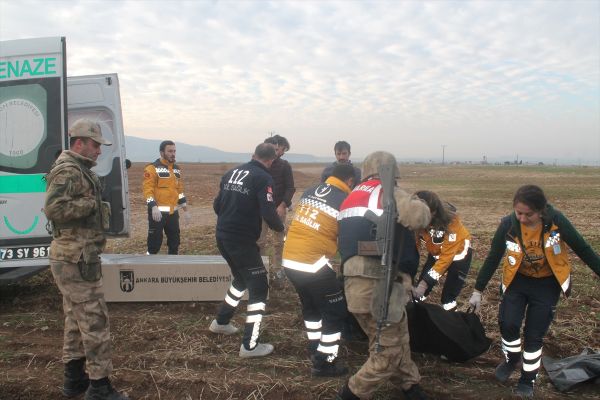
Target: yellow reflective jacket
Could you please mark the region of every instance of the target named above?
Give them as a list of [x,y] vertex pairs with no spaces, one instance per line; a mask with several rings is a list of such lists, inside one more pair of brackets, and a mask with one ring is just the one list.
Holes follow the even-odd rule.
[[445,274],[453,261],[458,261],[463,259],[467,256],[469,248],[471,247],[471,236],[469,232],[463,225],[458,216],[455,216],[450,223],[445,231],[432,228],[419,231],[419,238],[425,245],[428,252],[437,260],[429,272],[429,276],[436,281]]
[[167,212],[172,215],[180,206],[186,203],[186,198],[184,194],[184,187],[180,169],[177,164],[168,162],[161,158],[147,165],[144,170],[143,187],[144,194],[149,212],[153,206],[157,206],[161,212]]
[[[544,211],[542,221],[543,225],[541,241],[546,259],[565,296],[570,295],[571,283],[570,275],[571,267],[568,256],[568,246],[578,255],[580,259],[592,269],[600,277],[600,257],[584,239],[561,212],[548,205]],[[479,272],[475,285],[475,289],[483,291],[497,268],[504,255],[502,285],[503,292],[510,285],[514,278],[524,257],[520,223],[513,212],[502,219],[492,241],[491,249]]]
[[337,237],[338,229],[337,218],[341,204],[351,190],[344,182],[335,177],[331,176],[325,182],[307,189],[303,194],[297,206],[291,223],[289,227],[283,251],[282,262],[283,267],[311,273],[315,272],[327,265],[337,252]]

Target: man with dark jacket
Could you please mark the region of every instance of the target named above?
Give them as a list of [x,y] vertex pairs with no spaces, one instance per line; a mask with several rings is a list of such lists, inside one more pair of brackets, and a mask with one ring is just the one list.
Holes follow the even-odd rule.
[[266,343],[258,343],[261,322],[265,311],[268,288],[267,272],[260,256],[257,240],[260,236],[263,218],[271,229],[281,233],[284,229],[283,223],[276,213],[273,196],[273,181],[268,171],[276,156],[275,148],[272,144],[262,143],[256,147],[252,160],[229,171],[222,177],[219,192],[213,203],[214,210],[217,215],[216,239],[219,250],[231,269],[233,280],[219,309],[216,319],[212,321],[209,330],[214,333],[229,335],[236,333],[239,329],[229,322],[247,288],[249,296],[243,340],[239,353],[240,357],[259,357],[269,355],[274,349],[273,345]]
[[[344,164],[348,164],[352,165],[352,162],[350,160],[351,151],[351,147],[349,143],[345,141],[337,141],[334,146],[334,152],[336,159],[336,161],[324,168],[321,177],[321,182],[325,182],[328,177],[332,175],[332,171],[337,165]],[[361,170],[357,167],[353,166],[354,170],[354,186],[359,184],[361,180]]]
[[[277,157],[273,162],[269,170],[274,182],[273,189],[274,202],[277,213],[285,226],[287,211],[291,206],[292,202],[292,198],[295,192],[294,181],[292,169],[288,161],[281,158],[290,148],[289,142],[286,138],[279,135],[273,135],[263,142],[272,144],[275,148]],[[268,246],[271,243],[273,247],[270,269],[274,275],[274,279],[283,278],[281,267],[285,232],[272,231],[272,238],[270,243],[268,237],[270,230],[267,223],[263,222],[263,228],[258,243],[262,255],[269,255]]]

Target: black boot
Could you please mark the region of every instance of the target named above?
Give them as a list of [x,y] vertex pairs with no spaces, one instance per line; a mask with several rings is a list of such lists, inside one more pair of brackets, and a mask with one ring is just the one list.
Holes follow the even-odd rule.
[[320,352],[316,352],[311,358],[313,365],[311,370],[312,376],[319,377],[335,377],[344,375],[348,373],[348,368],[339,358],[335,358],[332,362],[327,361],[327,356]]
[[412,386],[407,390],[403,390],[403,393],[406,399],[411,400],[425,400],[429,399],[429,398],[422,389],[419,384],[416,384]]
[[316,354],[318,346],[319,346],[319,340],[309,340],[306,348],[310,358]]
[[350,389],[347,382],[346,382],[342,388],[341,388],[336,396],[336,400],[360,400],[360,398],[353,393]]
[[537,370],[529,372],[522,371],[521,372],[521,376],[515,389],[515,394],[523,398],[532,398],[534,394],[534,385],[537,375]]
[[85,394],[85,400],[129,400],[129,398],[117,392],[112,386],[108,378],[104,378],[96,381],[92,381]]
[[497,380],[503,383],[507,382],[512,374],[516,369],[520,367],[520,361],[512,361],[510,362],[504,361],[497,366],[495,370],[495,376]]
[[67,397],[73,397],[85,392],[89,385],[89,379],[88,375],[85,371],[85,366],[86,358],[71,360],[65,364],[64,371],[64,375],[63,394]]

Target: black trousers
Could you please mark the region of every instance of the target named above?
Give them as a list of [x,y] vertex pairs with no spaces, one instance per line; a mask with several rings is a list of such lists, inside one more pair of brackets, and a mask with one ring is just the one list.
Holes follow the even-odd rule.
[[222,325],[228,324],[233,316],[238,305],[246,290],[249,295],[246,321],[244,329],[243,344],[246,349],[250,350],[257,346],[261,323],[265,312],[268,288],[267,271],[260,256],[258,244],[254,243],[241,242],[217,239],[217,246],[223,257],[229,265],[233,278],[231,285],[226,294],[224,302],[220,305],[217,315],[217,323]]
[[[462,260],[453,261],[446,272],[446,276],[444,286],[441,295],[441,303],[446,304],[454,302],[464,286],[466,278],[470,269],[473,251],[470,247],[467,254]],[[419,281],[423,279],[428,273],[436,262],[436,259],[430,254],[427,259],[420,275]],[[428,296],[433,287],[429,287],[423,295]]]
[[333,362],[337,356],[344,322],[347,317],[347,305],[341,282],[337,279],[336,274],[331,268],[325,266],[313,274],[288,268],[284,268],[286,275],[295,288],[300,298],[303,316],[309,341],[309,350],[316,350],[316,357],[328,362]]
[[[543,338],[547,332],[554,316],[561,291],[560,285],[554,276],[543,278],[533,278],[517,273],[515,277],[503,295],[500,305],[498,318],[503,344],[503,349],[507,350],[505,344],[512,344],[509,349],[518,350],[520,342],[520,331],[524,317],[525,321],[523,332],[524,334],[523,363],[522,377],[526,382],[535,379],[539,365],[543,343]],[[508,361],[513,362],[520,358],[520,351],[511,351],[504,351]]]
[[179,212],[175,211],[172,215],[167,212],[162,212],[162,219],[158,222],[153,220],[151,212],[148,213],[148,221],[149,225],[147,241],[148,254],[157,254],[160,250],[163,239],[163,230],[167,237],[168,254],[174,255],[178,254],[178,250],[180,243]]

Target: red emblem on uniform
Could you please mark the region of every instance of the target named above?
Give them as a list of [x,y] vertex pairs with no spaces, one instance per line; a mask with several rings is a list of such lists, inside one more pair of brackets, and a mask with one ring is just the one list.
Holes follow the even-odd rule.
[[144,175],[145,178],[149,178],[150,176],[151,175],[147,172],[145,172]]
[[273,202],[273,196],[272,189],[269,185],[267,188],[267,201],[269,202]]

